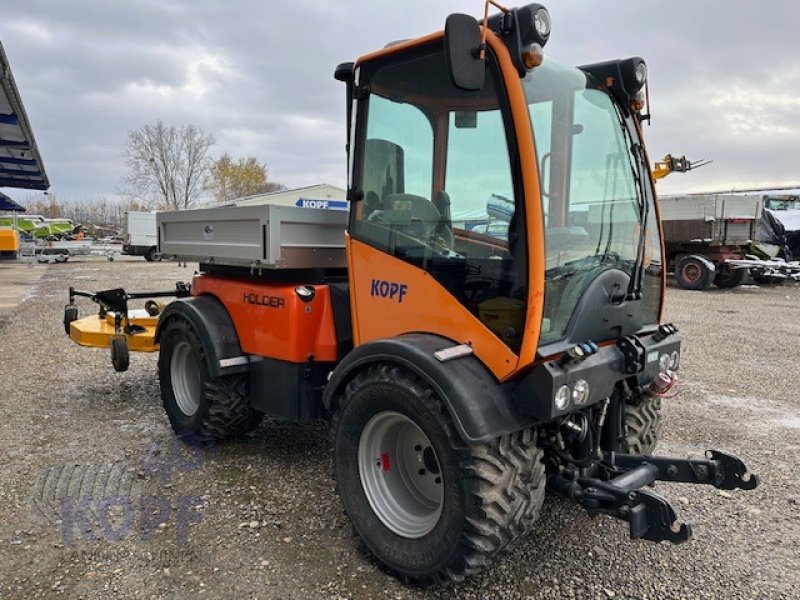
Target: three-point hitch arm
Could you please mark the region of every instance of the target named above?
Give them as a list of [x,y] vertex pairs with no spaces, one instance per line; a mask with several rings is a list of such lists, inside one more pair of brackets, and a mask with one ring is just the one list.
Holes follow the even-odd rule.
[[752,490],[760,484],[757,475],[749,472],[742,460],[732,454],[716,450],[708,450],[705,457],[678,458],[661,456],[617,454],[613,452],[604,453],[603,460],[587,468],[571,469],[551,479],[550,486],[553,491],[581,504],[590,514],[606,514],[629,522],[631,538],[680,543],[692,538],[691,524],[678,521],[676,511],[666,498],[644,488],[658,481],[701,484],[707,484],[723,490],[741,489]]

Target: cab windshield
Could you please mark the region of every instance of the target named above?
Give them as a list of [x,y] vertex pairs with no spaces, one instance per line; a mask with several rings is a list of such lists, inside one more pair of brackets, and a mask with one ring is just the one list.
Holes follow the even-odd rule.
[[[660,305],[662,259],[658,225],[640,143],[630,116],[622,111],[600,84],[582,71],[546,59],[542,65],[529,73],[523,81],[535,139],[542,191],[545,228],[545,298],[540,345],[561,341],[567,336],[570,320],[581,297],[593,280],[607,269],[618,269],[632,278],[638,252],[642,254],[644,269],[642,280],[642,316],[644,324],[657,323]],[[641,225],[644,215],[648,215],[643,249],[639,250]]]

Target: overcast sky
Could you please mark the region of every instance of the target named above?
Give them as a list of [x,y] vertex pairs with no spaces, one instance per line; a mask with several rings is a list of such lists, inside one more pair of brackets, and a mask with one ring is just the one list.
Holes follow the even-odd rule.
[[[125,171],[121,153],[127,131],[158,119],[170,124],[194,123],[215,135],[214,156],[226,151],[234,156],[253,155],[269,166],[270,178],[292,187],[322,182],[344,186],[344,87],[331,78],[335,65],[396,40],[439,30],[450,12],[482,13],[479,0],[294,0],[281,3],[251,0],[142,0],[112,3],[106,0],[3,0],[0,34],[37,139],[54,192],[66,200],[115,196]],[[635,2],[563,0],[549,4],[554,30],[545,52],[563,63],[578,64],[638,55],[649,62],[653,123],[645,132],[651,159],[671,153],[714,160],[714,164],[687,175],[674,175],[657,186],[662,193],[797,183],[800,179],[800,68],[797,28],[800,24],[800,3],[783,0],[758,3],[738,0],[674,1],[639,0]],[[30,192],[3,190],[19,198]]]

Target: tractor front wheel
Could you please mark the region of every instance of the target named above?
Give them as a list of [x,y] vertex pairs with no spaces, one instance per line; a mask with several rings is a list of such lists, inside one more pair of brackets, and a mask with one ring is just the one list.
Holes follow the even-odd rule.
[[158,369],[163,404],[173,430],[185,441],[200,443],[244,435],[254,429],[260,422],[263,415],[249,406],[249,382],[248,373],[217,377],[212,377],[209,372],[208,360],[200,340],[190,324],[179,318],[168,324],[161,337]]
[[650,455],[654,452],[662,432],[663,424],[661,410],[661,398],[648,395],[641,395],[633,402],[625,402],[625,438],[622,451],[631,454],[637,454]]
[[533,429],[504,435],[482,444],[466,445],[459,436],[445,407],[434,391],[418,377],[394,365],[384,364],[369,366],[348,383],[333,421],[334,468],[337,490],[355,530],[378,560],[404,580],[426,585],[457,581],[489,564],[495,556],[531,531],[541,509],[545,491],[545,478],[542,454]]

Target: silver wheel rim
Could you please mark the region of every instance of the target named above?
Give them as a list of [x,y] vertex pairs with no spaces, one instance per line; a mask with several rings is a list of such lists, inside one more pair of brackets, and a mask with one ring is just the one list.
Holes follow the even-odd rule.
[[196,356],[188,342],[182,341],[175,346],[172,355],[170,369],[171,385],[178,407],[186,416],[191,417],[196,413],[199,407],[202,385],[199,366]]
[[443,483],[438,458],[428,437],[411,419],[400,413],[387,411],[373,416],[363,429],[360,437],[358,453],[358,467],[363,489],[371,508],[385,526],[397,535],[412,539],[423,537],[435,527],[441,515],[443,503]]

